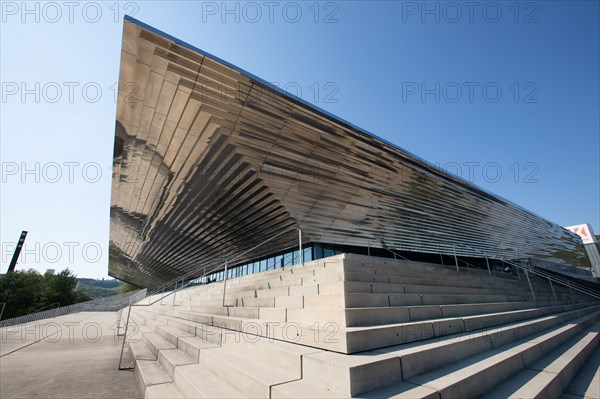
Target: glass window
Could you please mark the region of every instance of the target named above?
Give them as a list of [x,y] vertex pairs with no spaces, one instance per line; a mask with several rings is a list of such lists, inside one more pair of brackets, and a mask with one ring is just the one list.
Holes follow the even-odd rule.
[[312,248],[309,247],[304,249],[304,262],[309,262],[313,260],[312,257]]
[[286,267],[290,266],[294,263],[293,260],[294,253],[292,252],[290,253],[286,253],[284,256],[283,262],[283,266]]
[[323,253],[323,249],[320,245],[316,245],[314,248],[314,252],[315,254],[314,259],[320,259],[324,257]]

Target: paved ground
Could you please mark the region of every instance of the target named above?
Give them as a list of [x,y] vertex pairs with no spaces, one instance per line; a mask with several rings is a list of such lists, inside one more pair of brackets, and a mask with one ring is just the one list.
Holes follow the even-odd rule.
[[2,328],[0,342],[0,398],[142,398],[133,371],[117,371],[122,337],[116,338],[116,312],[83,312],[40,321],[32,324]]

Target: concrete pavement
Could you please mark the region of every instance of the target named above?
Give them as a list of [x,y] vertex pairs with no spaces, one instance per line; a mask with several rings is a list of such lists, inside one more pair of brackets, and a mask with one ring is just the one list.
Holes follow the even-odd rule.
[[116,312],[82,312],[22,325],[2,328],[0,340],[0,398],[142,398],[133,371],[117,371],[122,337],[116,337]]

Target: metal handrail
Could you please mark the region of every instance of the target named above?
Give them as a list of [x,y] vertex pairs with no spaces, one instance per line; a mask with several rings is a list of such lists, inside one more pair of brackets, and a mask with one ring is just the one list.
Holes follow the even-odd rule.
[[[221,269],[223,263],[219,263],[219,265],[215,267],[208,271],[206,271],[206,265],[200,266],[190,271],[184,275],[171,280],[156,288],[151,291],[147,296],[152,296],[158,294],[159,292],[162,293],[169,287],[176,285],[180,282],[184,283],[183,282],[187,279],[193,277],[190,281],[193,281],[207,276]],[[286,233],[289,233],[296,230],[295,228],[285,230],[266,240],[260,243],[254,247],[240,254],[236,255],[236,259],[255,249]],[[224,261],[227,262],[228,260]]]
[[[546,273],[528,266],[524,266],[515,262],[508,260],[501,256],[500,260],[514,267],[518,270],[522,270],[526,276],[534,301],[536,298],[529,276],[529,272],[550,281],[551,287],[554,292],[554,288],[552,282],[565,286],[572,291],[575,290],[592,297],[596,299],[600,299],[600,294],[597,293],[579,284]],[[471,247],[465,244],[457,244],[469,249],[476,251],[486,256],[487,261],[488,256],[485,252]],[[553,297],[557,298],[555,292]]]
[[590,289],[582,285],[560,277],[550,274],[545,271],[535,268],[531,266],[526,266],[520,265],[523,269],[536,275],[558,283],[563,285],[571,289],[574,289],[583,293],[591,296],[595,298],[600,299],[600,293]]
[[458,243],[459,244],[455,244],[455,246],[462,246],[468,249],[470,249],[478,252],[485,257],[488,273],[491,278],[492,275],[491,268],[490,268],[488,255],[482,251],[479,250],[468,246],[464,244]]
[[394,259],[396,259],[396,255],[397,256],[401,258],[406,261],[411,261],[408,258],[402,255],[401,255],[393,250],[390,249],[386,247],[381,247],[384,249],[393,254],[394,254]]
[[108,297],[100,298],[74,304],[62,307],[57,306],[56,309],[42,310],[60,303],[55,303],[45,306],[37,311],[24,315],[0,321],[0,327],[10,326],[27,323],[39,320],[61,316],[82,311],[114,311],[122,307],[124,302],[129,300],[133,297],[139,296],[141,292],[147,291],[145,290],[123,294],[119,294]]
[[[224,263],[220,263],[216,266],[208,271],[206,271],[206,266],[202,266],[204,269],[204,273],[198,277],[197,272],[200,268],[200,267],[173,281],[176,285],[181,280],[182,285],[164,295],[165,288],[170,287],[173,283],[173,282],[166,286],[164,285],[155,289],[154,293],[160,291],[164,294],[159,298],[146,304],[134,303],[130,303],[127,315],[125,326],[124,336],[119,360],[118,370],[130,370],[135,367],[122,367],[122,359],[128,330],[131,308],[134,306],[140,307],[151,306],[164,299],[171,295],[175,295],[177,292],[186,288],[197,280],[213,273],[219,270],[224,266],[223,293],[223,304],[225,301],[225,294],[226,288],[228,260],[226,259]],[[248,250],[247,250],[237,255],[232,259],[236,259],[254,250],[280,236],[286,233],[292,232],[297,229],[287,229],[271,237]],[[184,284],[184,279],[195,274],[196,277]],[[301,231],[299,235],[300,243],[300,251],[302,254]],[[175,302],[175,296],[173,298],[173,305]],[[152,294],[147,296],[149,297],[156,294]]]

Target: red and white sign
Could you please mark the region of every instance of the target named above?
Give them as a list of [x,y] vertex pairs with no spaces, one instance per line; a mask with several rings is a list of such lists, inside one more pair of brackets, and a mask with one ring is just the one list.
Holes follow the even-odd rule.
[[581,237],[584,244],[592,244],[596,242],[596,239],[593,232],[592,227],[588,224],[581,224],[579,225],[569,226],[565,228],[574,233],[579,235]]

